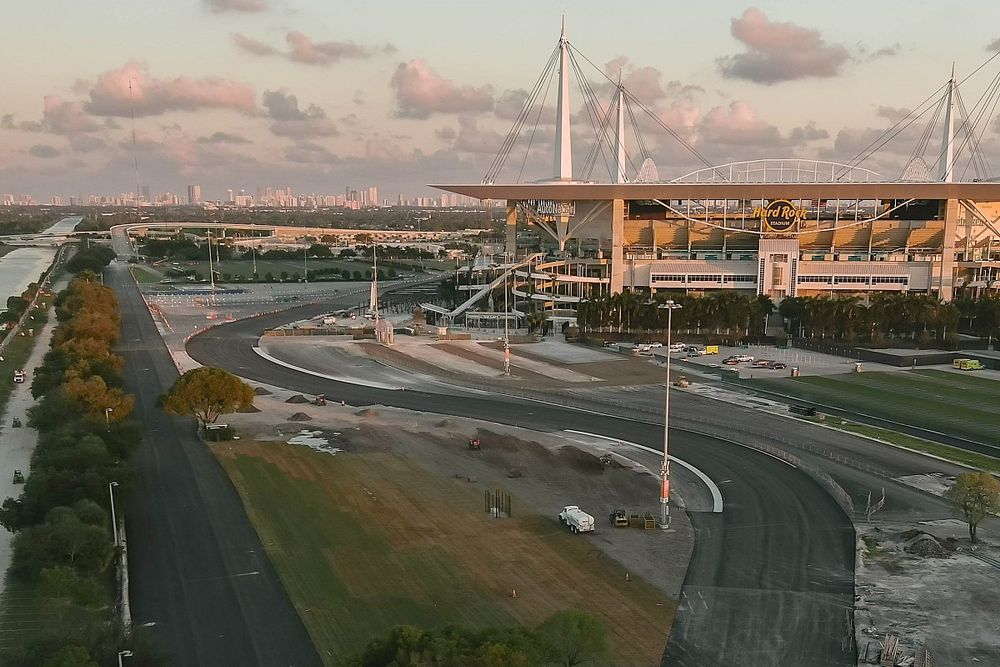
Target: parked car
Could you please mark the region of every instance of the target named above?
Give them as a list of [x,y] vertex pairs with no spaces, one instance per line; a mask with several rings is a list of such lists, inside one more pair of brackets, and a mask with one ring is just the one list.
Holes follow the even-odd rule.
[[737,361],[741,363],[748,362],[753,362],[755,357],[748,355],[742,354],[738,354],[733,356]]
[[646,344],[647,347],[651,349],[659,348],[663,347],[663,344],[659,342],[651,342]]
[[766,359],[757,359],[752,362],[752,366],[756,368],[766,368],[770,367],[771,361]]
[[722,363],[725,365],[731,365],[735,366],[739,363],[739,359],[735,356],[731,356],[723,360]]
[[691,358],[694,357],[699,357],[703,355],[699,352],[696,351],[692,352],[687,352],[687,357]]
[[777,361],[772,361],[768,364],[768,368],[774,370],[782,370],[787,368],[787,364],[783,362]]
[[687,347],[687,343],[674,343],[670,345],[670,352],[681,352],[685,351]]

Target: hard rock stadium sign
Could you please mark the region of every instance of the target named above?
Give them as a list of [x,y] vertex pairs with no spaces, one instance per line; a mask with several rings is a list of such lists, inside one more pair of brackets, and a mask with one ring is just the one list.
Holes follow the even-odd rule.
[[807,216],[808,212],[803,208],[797,208],[789,200],[780,199],[771,201],[765,206],[755,207],[751,215],[761,221],[761,230],[780,234],[785,233],[795,233],[799,221]]

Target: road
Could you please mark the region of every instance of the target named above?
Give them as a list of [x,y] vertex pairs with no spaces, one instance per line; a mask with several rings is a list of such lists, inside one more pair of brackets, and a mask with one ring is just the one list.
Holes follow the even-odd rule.
[[[850,520],[816,481],[782,461],[751,449],[691,433],[676,432],[671,439],[672,453],[698,467],[723,486],[726,510],[720,515],[692,512],[691,518],[697,534],[694,556],[683,587],[681,604],[664,660],[664,665],[853,665],[853,602],[854,532]],[[499,396],[443,396],[416,390],[396,391],[344,384],[273,364],[254,353],[253,348],[262,329],[332,308],[330,303],[296,308],[282,313],[221,325],[189,340],[188,354],[204,365],[225,367],[244,377],[358,405],[378,404],[487,420],[549,431],[572,429],[619,438],[654,447],[661,443],[662,426]],[[710,419],[719,422],[717,404]]]
[[168,416],[156,407],[157,397],[171,386],[178,374],[124,263],[113,263],[104,275],[118,295],[121,307],[123,339],[118,351],[125,359],[124,375],[127,389],[137,397],[134,417],[144,424],[144,440],[130,458],[132,478],[120,497],[125,509],[133,621],[137,625],[151,625],[152,632],[168,653],[171,665],[311,666],[321,664],[309,638],[244,511],[240,498],[221,467],[197,436],[195,420]]

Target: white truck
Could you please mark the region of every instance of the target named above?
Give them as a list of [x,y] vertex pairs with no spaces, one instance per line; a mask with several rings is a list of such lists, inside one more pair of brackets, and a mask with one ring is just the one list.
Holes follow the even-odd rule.
[[559,514],[558,517],[561,523],[568,526],[573,533],[590,532],[595,531],[595,520],[593,516],[583,511],[577,506],[565,506]]

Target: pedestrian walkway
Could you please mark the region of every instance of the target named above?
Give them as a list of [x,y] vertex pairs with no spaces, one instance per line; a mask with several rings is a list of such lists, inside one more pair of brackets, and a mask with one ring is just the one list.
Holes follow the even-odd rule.
[[[27,479],[29,466],[32,453],[37,443],[38,433],[27,425],[27,411],[35,402],[30,390],[31,378],[48,350],[56,322],[54,311],[50,309],[48,322],[36,336],[35,345],[25,366],[28,378],[24,384],[15,384],[0,423],[0,448],[0,502],[7,497],[16,497],[21,494],[22,485],[13,483],[13,470],[21,470]],[[0,577],[4,580],[0,587],[0,593],[5,585],[6,573],[10,565],[12,534],[0,526]],[[20,428],[12,427],[13,417],[19,417],[24,425]],[[53,288],[56,292],[65,288],[67,281],[61,281]],[[2,378],[6,383],[11,378]]]

